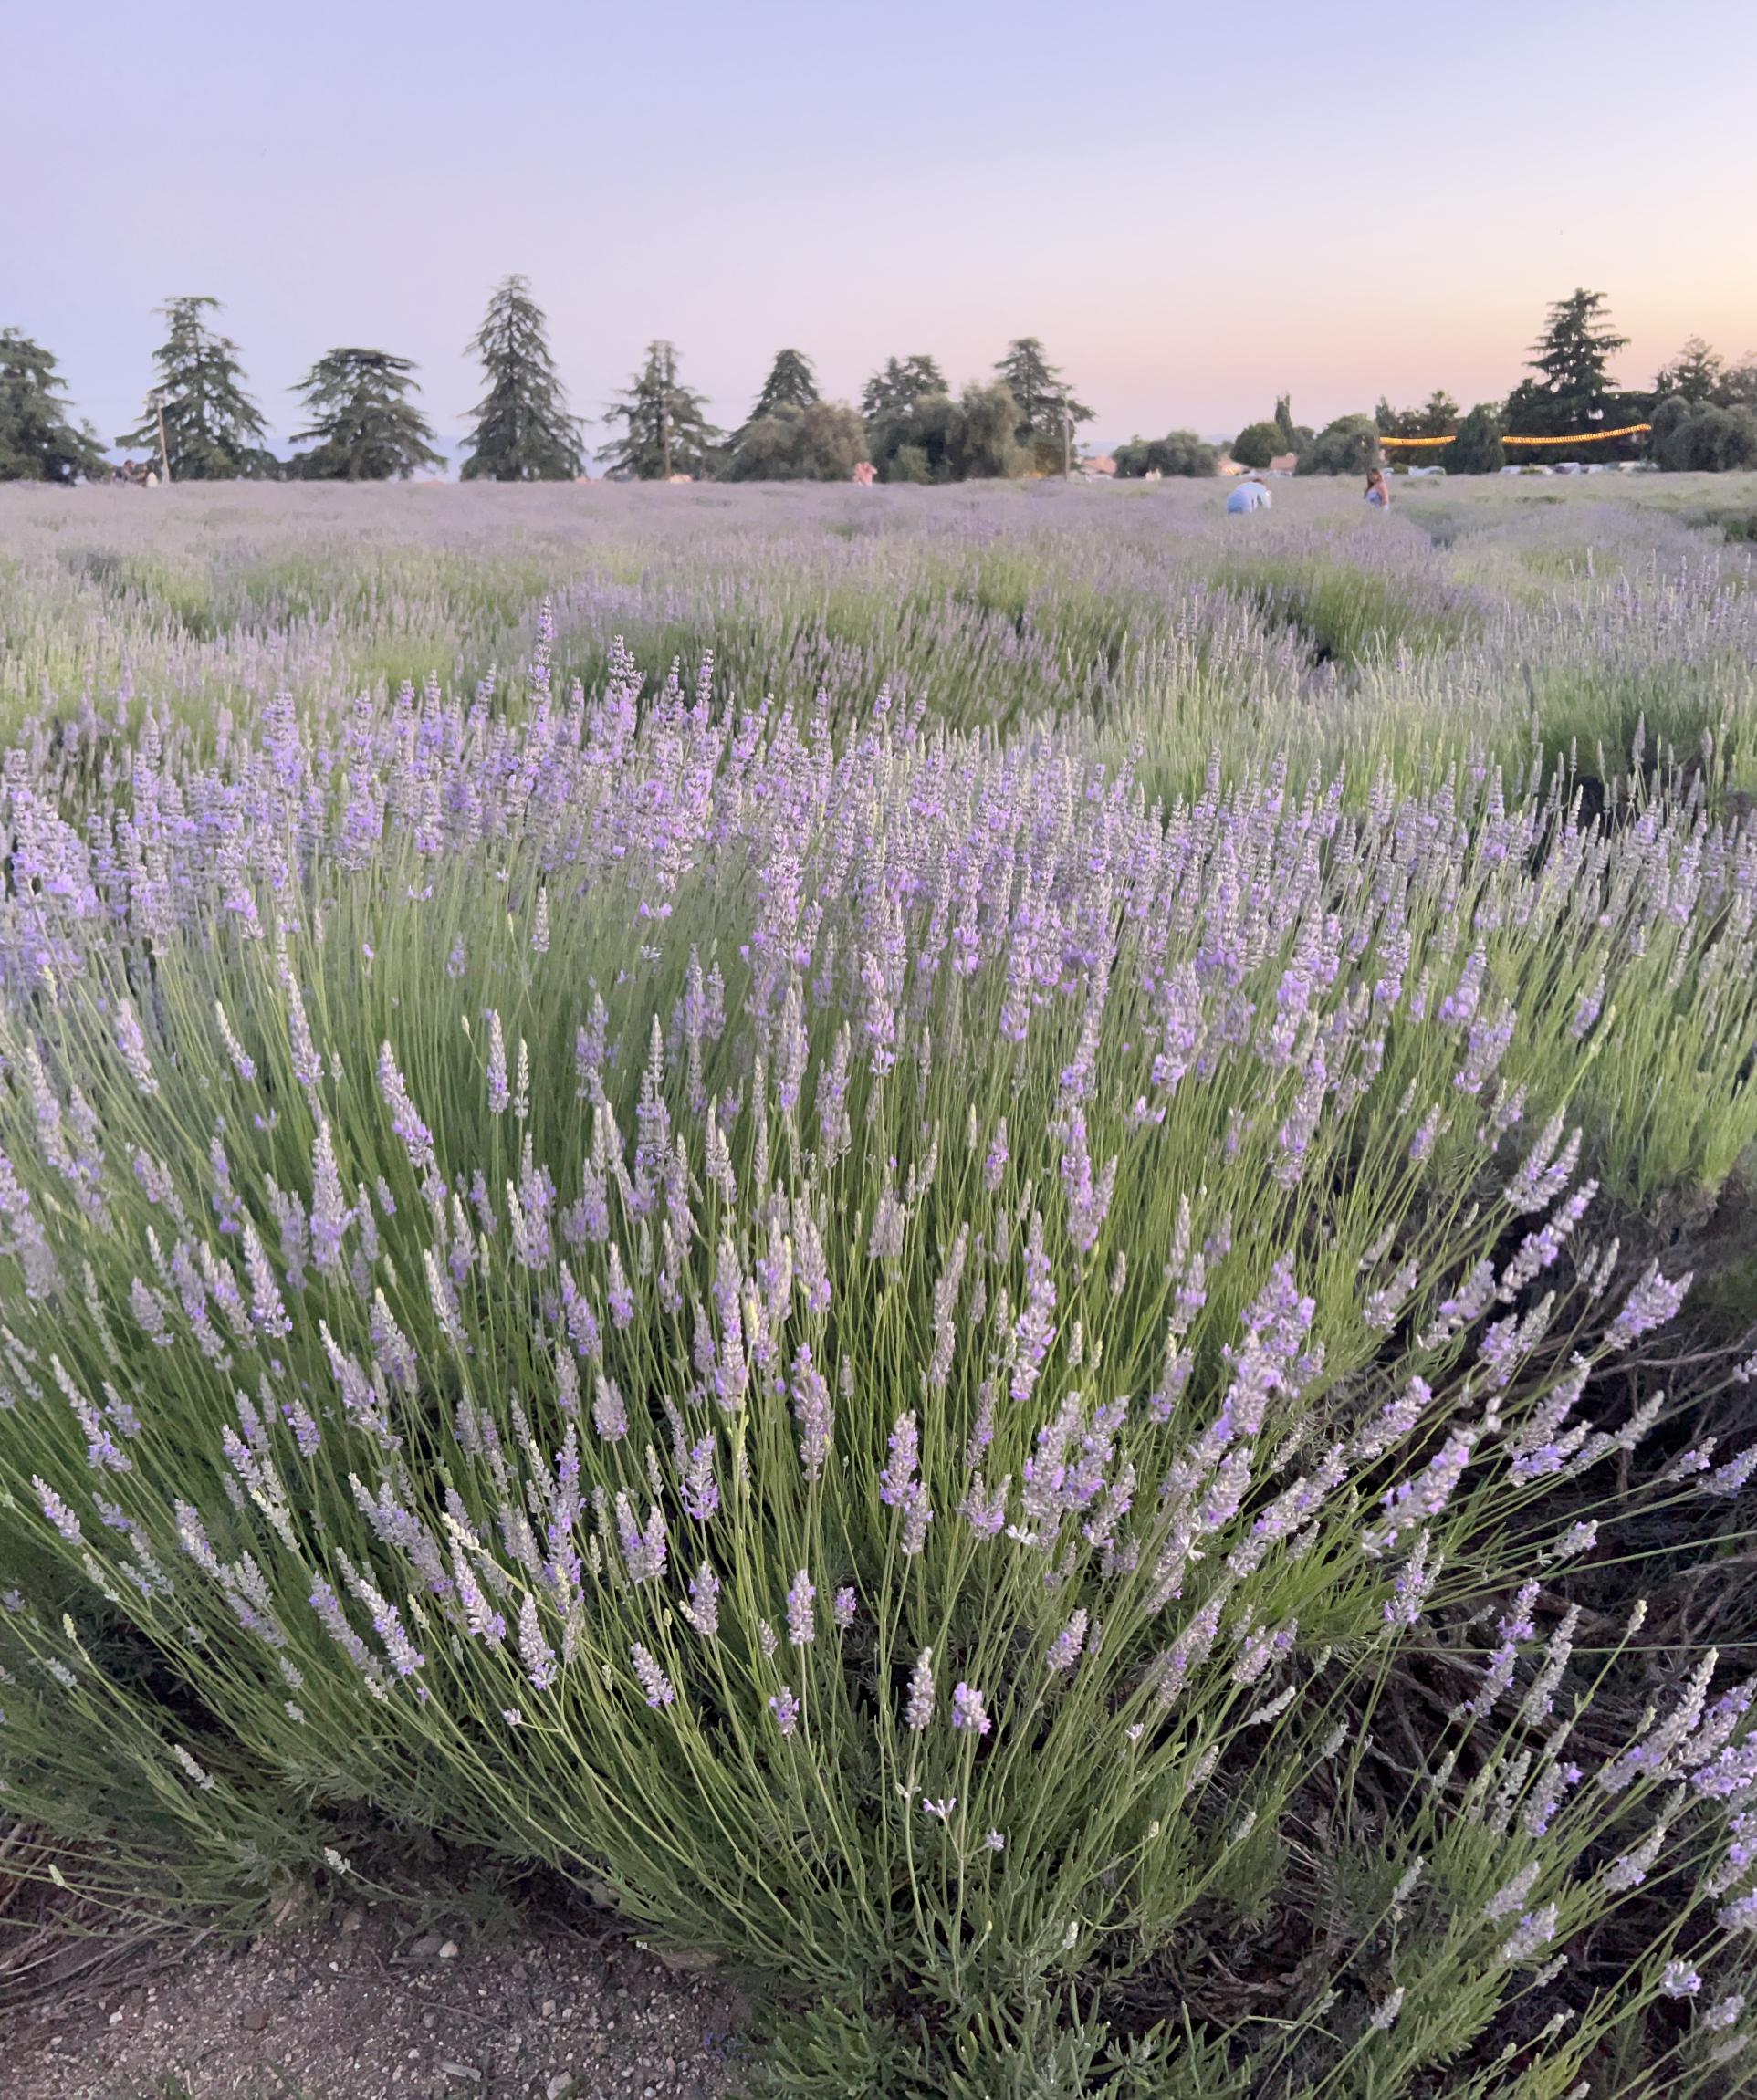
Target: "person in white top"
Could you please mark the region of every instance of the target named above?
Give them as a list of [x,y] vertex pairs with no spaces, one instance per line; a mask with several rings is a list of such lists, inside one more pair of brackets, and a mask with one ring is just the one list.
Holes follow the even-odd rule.
[[1229,494],[1226,507],[1229,515],[1242,515],[1271,508],[1272,501],[1271,492],[1256,475],[1250,474],[1239,482]]

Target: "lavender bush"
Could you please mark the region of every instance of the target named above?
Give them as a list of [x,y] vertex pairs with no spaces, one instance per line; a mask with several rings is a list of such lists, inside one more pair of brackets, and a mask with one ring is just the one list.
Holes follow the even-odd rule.
[[[768,1980],[790,2009],[769,2060],[790,2093],[1710,2094],[1734,2090],[1757,1931],[1757,1738],[1737,1660],[1695,1636],[1655,1648],[1643,1565],[1684,1550],[1692,1582],[1732,1562],[1748,1518],[1757,1446],[1724,1431],[1756,1366],[1712,1338],[1672,1342],[1689,1258],[1665,1243],[1733,1177],[1755,1134],[1757,838],[1723,807],[1743,692],[1717,681],[1693,701],[1709,762],[1636,774],[1615,822],[1589,821],[1529,711],[1471,745],[1456,722],[1420,743],[1413,702],[1379,730],[1362,711],[1403,663],[1410,691],[1513,630],[1448,583],[1459,625],[1396,645],[1357,639],[1346,682],[1268,649],[1245,674],[1224,662],[1244,599],[1181,646],[1204,727],[1218,695],[1278,660],[1315,717],[1309,768],[1267,749],[1267,723],[1200,762],[1131,756],[1148,688],[1067,659],[1059,698],[1040,654],[988,706],[646,679],[612,634],[590,687],[559,680],[567,601],[535,629],[518,689],[274,695],[287,637],[226,718],[203,716],[224,671],[161,636],[152,697],[18,695],[32,716],[3,775],[10,882],[0,907],[0,1800],[68,1845],[63,1870],[124,1900],[139,1876],[243,1900],[278,1878],[350,1873],[373,1827],[411,1826],[539,1862]],[[1350,559],[1351,520],[1298,519],[1275,558],[1313,566]],[[1264,2002],[1228,1994],[1240,1962],[1281,1978]]]

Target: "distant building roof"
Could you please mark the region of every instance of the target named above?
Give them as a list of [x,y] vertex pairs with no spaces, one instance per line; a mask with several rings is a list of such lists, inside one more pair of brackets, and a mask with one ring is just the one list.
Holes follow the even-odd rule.
[[1297,454],[1290,452],[1271,458],[1268,471],[1280,475],[1291,475],[1296,470],[1298,457]]
[[1113,455],[1102,454],[1082,459],[1078,463],[1080,470],[1083,474],[1108,476],[1115,475],[1116,464]]

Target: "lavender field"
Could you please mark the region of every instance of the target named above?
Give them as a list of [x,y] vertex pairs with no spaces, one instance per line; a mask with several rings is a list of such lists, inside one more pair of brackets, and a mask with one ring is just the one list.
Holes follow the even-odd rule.
[[1738,2093],[1757,2025],[1757,1244],[1746,1188],[1757,1132],[1757,485],[1677,477],[1410,485],[1381,518],[1346,485],[1279,485],[1271,516],[1226,519],[1214,485],[957,489],[564,487],[8,492],[0,507],[0,701],[8,870],[0,925],[0,1807],[91,1917],[173,1912],[241,1929],[296,1885],[342,1902],[406,1886],[418,1860],[543,1868],[749,1979],[760,2010],[752,2081],[784,2095],[1543,2100]]

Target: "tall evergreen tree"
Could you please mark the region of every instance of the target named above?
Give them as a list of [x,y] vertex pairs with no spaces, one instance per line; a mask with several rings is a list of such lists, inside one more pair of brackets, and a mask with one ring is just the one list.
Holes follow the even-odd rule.
[[950,394],[947,382],[934,359],[922,353],[900,360],[893,356],[866,383],[861,398],[861,413],[869,425],[911,414],[925,399]]
[[76,426],[68,416],[55,356],[18,329],[0,329],[0,481],[38,481],[67,485],[107,472],[104,459],[89,424]]
[[783,349],[776,357],[748,421],[751,423],[787,406],[802,410],[817,403],[821,399],[813,367],[807,356],[794,349]]
[[1020,414],[1014,435],[1017,444],[1036,453],[1042,466],[1062,461],[1070,423],[1076,424],[1092,420],[1095,412],[1076,400],[1061,370],[1049,364],[1040,339],[1029,337],[1013,340],[995,368],[999,380],[1012,394]]
[[1715,399],[1724,406],[1757,406],[1757,354],[1747,352],[1741,364],[1726,367],[1720,373]]
[[528,278],[510,275],[493,292],[482,324],[470,346],[480,357],[488,386],[476,409],[469,454],[461,469],[461,478],[507,481],[573,480],[583,471],[581,420],[567,412],[565,393],[548,345],[546,316],[531,297]]
[[1512,435],[1584,435],[1610,425],[1610,413],[1624,403],[1608,370],[1611,358],[1626,346],[1627,339],[1615,333],[1608,321],[1605,295],[1582,288],[1551,307],[1543,334],[1533,346],[1527,367],[1537,375],[1514,388],[1507,402],[1505,428]]
[[220,302],[209,296],[172,298],[161,310],[167,321],[167,339],[153,354],[159,380],[140,427],[116,440],[123,448],[160,452],[162,415],[164,448],[173,481],[275,477],[280,466],[265,446],[266,427],[256,405],[246,392],[235,343],[210,328],[204,316],[221,311]]
[[312,444],[314,448],[290,464],[301,478],[357,481],[407,479],[419,469],[442,466],[428,422],[406,397],[413,387],[413,361],[381,350],[358,348],[336,348],[319,360],[295,390],[303,398],[311,426],[295,434],[294,444]]
[[1454,435],[1459,426],[1461,413],[1459,402],[1444,388],[1436,388],[1421,410],[1416,412],[1421,425],[1418,434],[1431,437]]
[[1280,453],[1297,452],[1300,448],[1300,433],[1292,417],[1290,394],[1277,396],[1272,420],[1277,427],[1281,439]]
[[645,363],[607,412],[606,421],[623,423],[623,434],[601,451],[600,456],[611,468],[642,479],[667,479],[675,473],[702,477],[712,471],[722,434],[706,423],[703,395],[679,381],[677,351],[672,342],[657,339],[648,345]]
[[1718,401],[1725,376],[1723,360],[1702,338],[1692,335],[1671,362],[1657,372],[1653,386],[1656,396],[1679,395],[1693,404]]

